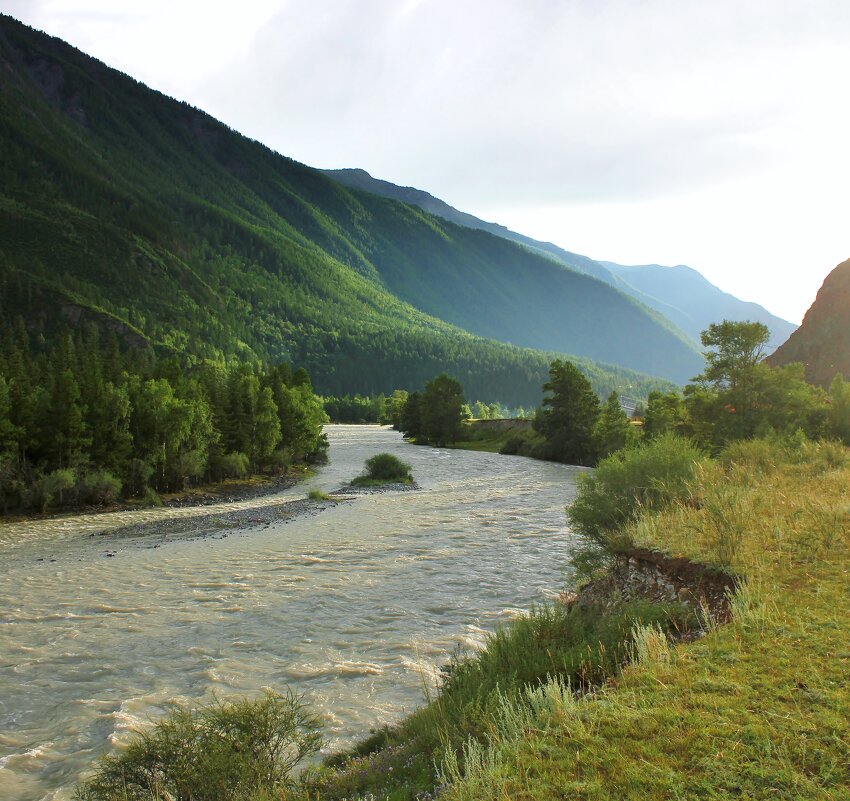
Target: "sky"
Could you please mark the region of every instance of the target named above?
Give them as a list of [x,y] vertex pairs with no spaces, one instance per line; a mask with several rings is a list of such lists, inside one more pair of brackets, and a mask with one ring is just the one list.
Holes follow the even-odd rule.
[[0,0],[2,11],[68,42],[160,91],[196,105],[241,132],[296,160],[318,167],[359,167],[382,179],[428,191],[460,209],[578,253],[624,264],[689,264],[723,289],[798,323],[832,267],[850,257],[850,1],[838,0],[242,0],[236,3],[219,0]]

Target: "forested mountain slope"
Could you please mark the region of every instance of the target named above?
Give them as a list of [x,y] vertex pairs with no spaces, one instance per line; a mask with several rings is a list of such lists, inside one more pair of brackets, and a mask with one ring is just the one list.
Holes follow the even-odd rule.
[[[584,356],[680,380],[699,371],[698,352],[644,308],[598,281],[562,268],[509,242],[437,219],[411,206],[351,190],[238,134],[202,112],[157,93],[67,45],[4,16],[0,20],[0,311],[48,328],[58,315],[72,320],[96,318],[133,339],[201,358],[254,357],[290,360],[308,368],[318,391],[329,393],[389,391],[396,386],[415,387],[445,368],[457,376],[472,396],[516,404],[536,403],[551,355],[480,338]],[[598,385],[639,383],[642,379],[622,369],[616,374],[586,365]]]
[[598,261],[566,250],[551,243],[533,239],[496,223],[486,222],[470,214],[458,210],[443,201],[420,189],[399,186],[373,177],[361,169],[323,170],[328,175],[348,186],[415,205],[431,213],[461,225],[484,231],[518,243],[533,251],[547,256],[572,269],[597,277],[661,314],[697,344],[707,325],[726,319],[734,321],[752,320],[765,323],[771,331],[770,345],[774,348],[786,340],[797,326],[772,314],[759,304],[743,301],[721,290],[692,268],[681,265],[670,267],[657,265],[624,266],[612,262]]
[[850,259],[836,266],[826,278],[814,302],[804,317],[802,324],[778,350],[768,357],[767,362],[772,366],[780,366],[795,362],[804,363],[807,380],[827,387],[838,372],[846,379],[850,378]]

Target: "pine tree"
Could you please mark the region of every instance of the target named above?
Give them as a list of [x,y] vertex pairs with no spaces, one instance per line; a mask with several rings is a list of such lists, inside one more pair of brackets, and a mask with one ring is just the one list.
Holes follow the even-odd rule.
[[593,431],[593,436],[597,458],[602,458],[625,447],[635,439],[635,432],[620,404],[619,395],[616,391],[612,391],[602,409]]
[[549,379],[543,386],[544,392],[549,393],[543,400],[544,409],[535,417],[534,427],[546,438],[545,451],[546,458],[556,461],[589,466],[595,462],[596,455],[593,437],[593,430],[599,415],[599,401],[587,379],[572,362],[556,360],[550,366]]

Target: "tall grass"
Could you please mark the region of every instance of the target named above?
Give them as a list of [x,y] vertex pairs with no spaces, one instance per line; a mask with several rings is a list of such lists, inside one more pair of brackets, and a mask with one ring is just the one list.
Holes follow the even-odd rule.
[[[693,625],[692,615],[676,605],[658,605],[634,602],[610,610],[599,607],[568,608],[560,604],[540,607],[491,634],[484,649],[476,654],[456,654],[444,670],[444,679],[437,697],[407,717],[397,729],[380,731],[346,760],[335,760],[334,766],[305,778],[313,797],[324,799],[376,798],[405,799],[428,798],[435,786],[461,775],[488,776],[499,748],[550,716],[564,715],[575,695],[603,683],[632,659],[634,634],[646,628],[663,633]],[[475,792],[485,792],[482,784]]]

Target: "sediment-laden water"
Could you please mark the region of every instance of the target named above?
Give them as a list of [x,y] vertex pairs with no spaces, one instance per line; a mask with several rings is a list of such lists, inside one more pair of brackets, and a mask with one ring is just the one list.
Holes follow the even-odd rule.
[[[343,745],[423,702],[423,687],[459,644],[474,647],[500,622],[557,593],[569,581],[564,572],[570,540],[562,509],[573,493],[578,469],[515,457],[410,446],[395,432],[373,426],[329,426],[331,460],[311,481],[279,494],[225,506],[123,512],[0,525],[0,799],[66,799],[97,756],[128,735],[129,730],[161,712],[169,699],[198,700],[256,693],[264,688],[296,687],[324,715],[332,748]],[[366,458],[380,451],[390,451],[412,464],[419,491],[370,495],[287,519],[268,508],[304,498],[309,489],[334,490],[359,473]],[[153,525],[146,534],[136,526],[142,521]],[[244,511],[236,520],[224,515],[235,509]]]

